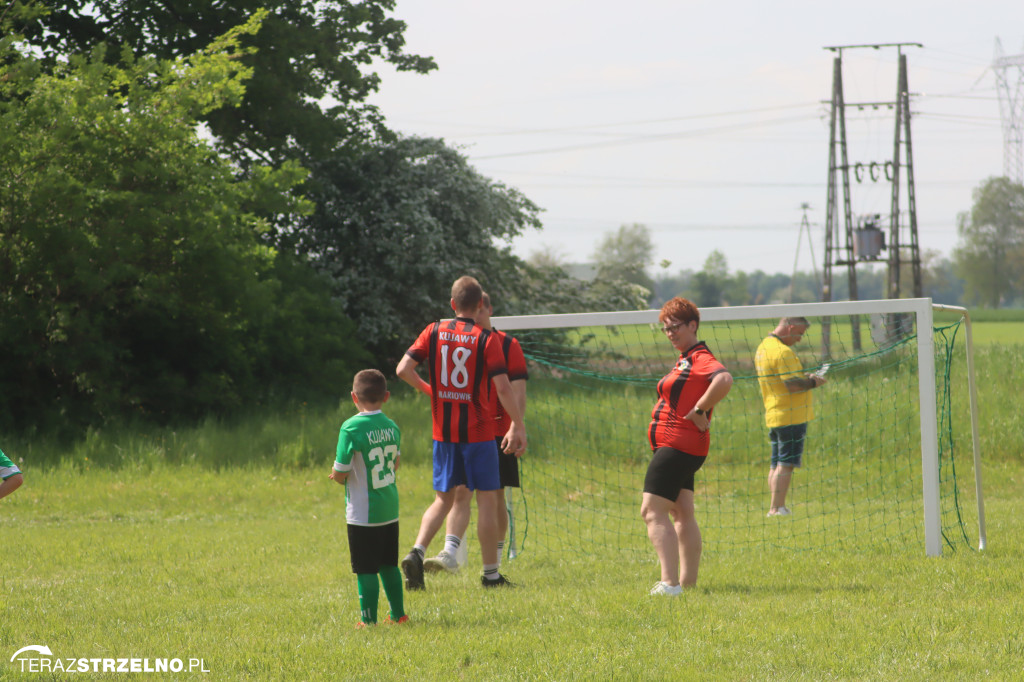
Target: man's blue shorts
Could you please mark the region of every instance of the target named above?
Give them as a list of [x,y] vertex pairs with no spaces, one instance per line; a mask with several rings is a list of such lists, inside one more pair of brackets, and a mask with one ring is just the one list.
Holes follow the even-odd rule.
[[433,486],[435,491],[442,492],[452,490],[459,485],[465,485],[471,490],[493,491],[501,488],[499,465],[498,448],[494,440],[490,440],[476,443],[453,443],[434,440],[433,446]]
[[807,429],[807,423],[775,427],[768,430],[771,443],[771,468],[775,468],[779,464],[795,467],[800,467],[802,463],[802,457]]

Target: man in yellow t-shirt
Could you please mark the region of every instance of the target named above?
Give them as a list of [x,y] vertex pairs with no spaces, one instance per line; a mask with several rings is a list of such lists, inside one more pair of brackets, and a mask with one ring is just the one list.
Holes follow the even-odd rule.
[[768,516],[784,516],[792,513],[784,503],[794,468],[801,466],[807,423],[814,417],[811,390],[826,383],[824,376],[804,373],[802,364],[792,348],[803,336],[810,324],[804,317],[788,317],[781,320],[773,332],[761,342],[755,353],[755,366],[766,412],[766,419],[771,445],[770,471],[768,480],[771,498]]

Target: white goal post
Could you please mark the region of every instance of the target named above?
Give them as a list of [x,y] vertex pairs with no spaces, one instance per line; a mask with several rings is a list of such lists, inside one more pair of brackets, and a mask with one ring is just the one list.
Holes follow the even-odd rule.
[[[964,316],[966,331],[966,348],[979,531],[979,550],[986,546],[977,417],[977,402],[974,376],[972,334],[969,316],[965,308],[935,304],[928,298],[904,299],[700,308],[702,322],[761,320],[800,316],[833,318],[864,315],[914,315],[917,330],[928,330],[917,334],[918,392],[920,419],[924,535],[926,556],[940,556],[942,552],[938,426],[936,399],[935,343],[931,331],[933,327],[933,310],[956,311]],[[651,310],[523,316],[497,316],[491,319],[496,328],[506,331],[649,324],[657,324],[658,310]]]

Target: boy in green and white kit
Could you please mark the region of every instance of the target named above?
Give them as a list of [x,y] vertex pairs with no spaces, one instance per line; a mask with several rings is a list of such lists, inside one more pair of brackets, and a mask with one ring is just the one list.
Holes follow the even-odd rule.
[[380,409],[389,397],[386,379],[379,370],[362,370],[355,375],[351,397],[360,412],[343,423],[340,430],[335,464],[329,477],[345,487],[347,531],[353,572],[356,573],[361,615],[357,628],[376,624],[379,595],[378,573],[389,603],[391,623],[405,623],[409,617],[404,613],[402,576],[398,563],[399,532],[398,527],[399,507],[395,473],[400,455],[400,430]]
[[0,450],[0,478],[3,482],[0,482],[0,498],[7,496],[21,486],[23,482],[23,477],[19,468]]

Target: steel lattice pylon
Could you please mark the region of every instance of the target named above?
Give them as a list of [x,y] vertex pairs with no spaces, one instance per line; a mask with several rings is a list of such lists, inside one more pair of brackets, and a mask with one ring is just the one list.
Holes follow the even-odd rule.
[[1018,184],[1024,183],[1024,54],[1005,56],[1000,40],[996,37],[995,46],[995,57],[992,67],[996,80],[1000,109],[1004,142],[1004,155],[1003,172],[1006,177]]
[[[848,107],[885,106],[894,110],[895,120],[892,159],[881,163],[874,160],[867,164],[873,180],[882,180],[882,174],[892,189],[888,247],[880,246],[889,249],[887,298],[896,299],[903,297],[901,286],[901,271],[906,264],[913,278],[913,297],[922,297],[922,283],[911,133],[910,91],[908,86],[906,47],[923,47],[919,42],[834,46],[824,48],[836,54],[833,63],[833,85],[830,119],[828,194],[825,227],[825,259],[823,269],[822,302],[833,301],[833,271],[836,266],[846,266],[849,300],[859,300],[856,265],[881,261],[877,250],[859,253],[857,246],[862,235],[870,230],[865,227],[854,229],[851,196],[850,173],[852,168],[859,183],[865,163],[851,164],[848,155],[845,112]],[[879,48],[895,47],[899,56],[896,99],[886,102],[847,103],[843,94],[842,62],[843,51],[858,48]],[[824,320],[821,327],[822,357],[829,357],[831,345],[831,321]],[[851,343],[855,350],[861,350],[860,319],[856,316],[851,316]],[[906,221],[901,221],[901,186],[906,183]],[[884,173],[875,177],[876,168],[884,169]],[[878,226],[873,224],[871,228],[878,234]]]

